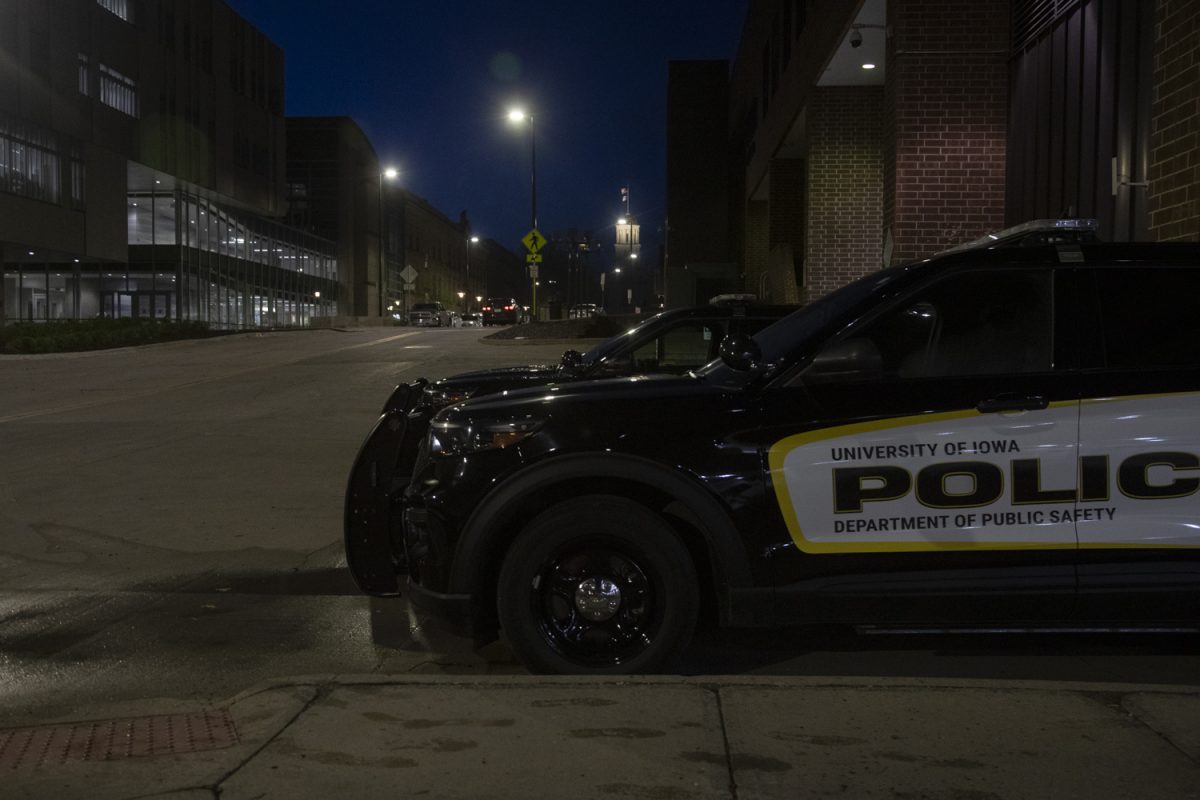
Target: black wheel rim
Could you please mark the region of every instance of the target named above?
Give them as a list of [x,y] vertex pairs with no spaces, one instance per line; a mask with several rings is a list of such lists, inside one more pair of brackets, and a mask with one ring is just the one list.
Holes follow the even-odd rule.
[[[645,564],[638,558],[622,549],[601,543],[565,547],[546,560],[531,583],[531,607],[542,636],[559,655],[581,666],[600,667],[624,664],[645,651],[654,641],[661,623],[655,582]],[[589,590],[598,590],[611,601],[619,594],[619,601],[601,610],[581,605],[580,597]]]

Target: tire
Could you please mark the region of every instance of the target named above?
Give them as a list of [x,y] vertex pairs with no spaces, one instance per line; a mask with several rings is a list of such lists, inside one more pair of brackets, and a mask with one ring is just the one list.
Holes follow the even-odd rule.
[[518,535],[503,561],[497,588],[498,618],[517,657],[534,673],[628,674],[658,672],[685,649],[695,628],[699,605],[698,584],[692,557],[674,530],[661,518],[636,502],[616,496],[591,495],[559,503],[539,515]]

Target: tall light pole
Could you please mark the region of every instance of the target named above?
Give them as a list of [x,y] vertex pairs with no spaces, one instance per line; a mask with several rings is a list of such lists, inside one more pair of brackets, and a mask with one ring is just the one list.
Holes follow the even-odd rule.
[[387,285],[387,273],[385,259],[385,237],[384,224],[385,220],[383,186],[385,177],[388,181],[396,180],[400,172],[394,167],[387,167],[378,174],[379,235],[379,266],[378,301],[379,316],[383,318]]
[[470,260],[472,249],[472,245],[479,243],[479,237],[476,235],[471,235],[467,241],[466,246],[465,276],[464,281],[464,291],[470,293]]
[[[531,230],[537,230],[537,199],[536,166],[536,148],[534,126],[534,115],[519,108],[514,108],[509,111],[508,118],[512,123],[517,124],[527,120],[530,134],[531,162]],[[533,318],[537,319],[537,280],[533,277],[531,269],[530,281],[531,280]]]

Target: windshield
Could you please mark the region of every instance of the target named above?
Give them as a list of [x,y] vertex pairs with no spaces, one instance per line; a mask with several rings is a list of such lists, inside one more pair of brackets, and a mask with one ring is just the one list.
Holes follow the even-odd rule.
[[[780,362],[805,341],[851,311],[872,295],[908,271],[912,266],[898,266],[873,273],[823,296],[762,330],[753,337],[761,351],[763,364],[775,364]],[[735,376],[748,374],[735,371],[718,359],[698,370],[696,375],[712,377],[719,382],[733,381],[740,382]]]

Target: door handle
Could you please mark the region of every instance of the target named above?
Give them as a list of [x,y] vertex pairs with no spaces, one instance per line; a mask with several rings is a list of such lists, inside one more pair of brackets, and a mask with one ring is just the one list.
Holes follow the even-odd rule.
[[1028,395],[1017,393],[1003,393],[993,397],[980,401],[976,408],[980,413],[993,413],[1009,411],[1024,411],[1045,409],[1048,405],[1046,397],[1039,395]]

